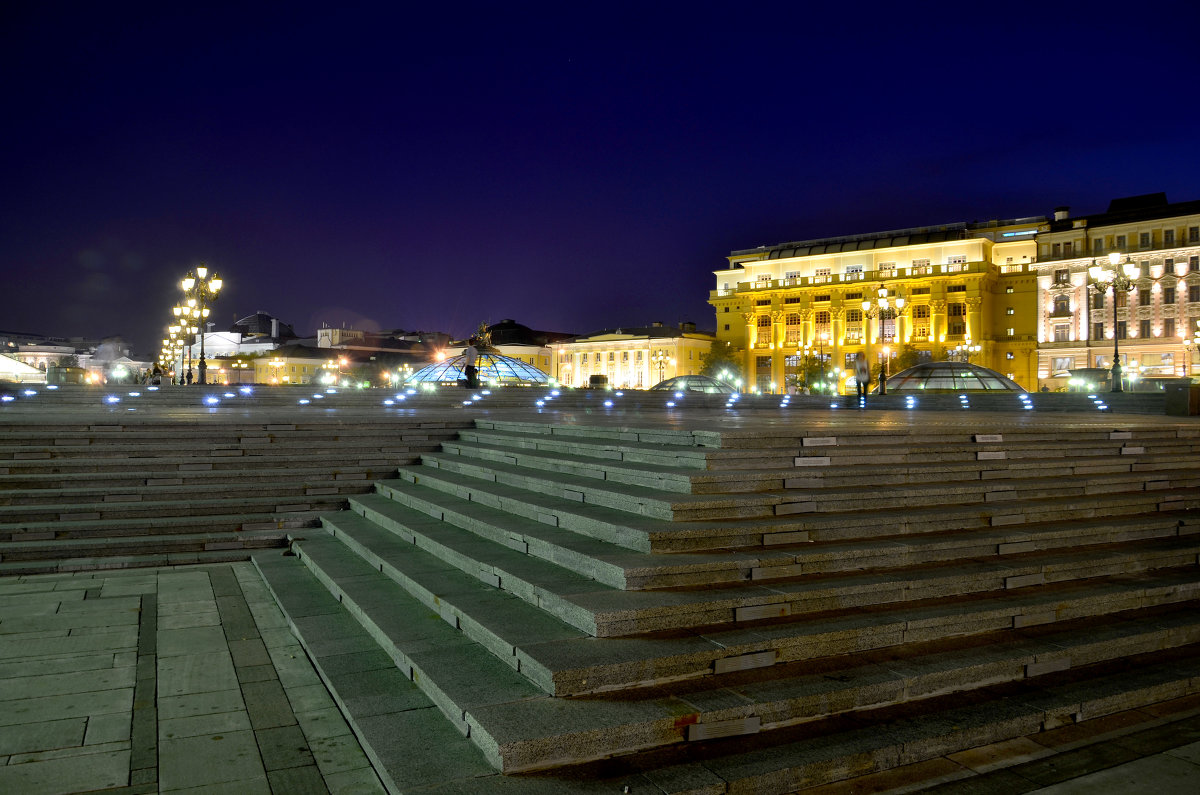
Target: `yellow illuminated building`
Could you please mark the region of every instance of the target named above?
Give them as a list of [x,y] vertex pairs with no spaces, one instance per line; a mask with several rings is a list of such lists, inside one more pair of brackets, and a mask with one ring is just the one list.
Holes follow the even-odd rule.
[[761,392],[783,392],[794,379],[805,353],[825,359],[828,370],[838,372],[840,388],[845,392],[856,354],[862,351],[873,365],[880,365],[910,348],[922,359],[965,358],[1006,375],[1031,391],[1037,389],[1038,296],[1035,239],[1044,216],[977,223],[961,223],[803,241],[731,252],[727,267],[714,272],[717,284],[708,301],[715,308],[717,339],[739,349],[748,386]]
[[253,360],[255,382],[263,384],[307,384],[318,380],[321,373],[328,370],[330,360],[313,349],[296,346],[285,346]]
[[555,377],[562,385],[572,387],[588,387],[594,377],[602,377],[607,385],[617,388],[647,388],[675,376],[700,373],[703,358],[712,345],[713,335],[696,331],[694,324],[684,322],[676,329],[657,323],[649,327],[620,328],[577,337],[556,343]]

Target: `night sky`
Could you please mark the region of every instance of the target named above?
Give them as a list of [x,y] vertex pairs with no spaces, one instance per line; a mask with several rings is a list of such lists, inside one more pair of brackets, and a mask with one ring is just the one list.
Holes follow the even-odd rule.
[[437,12],[404,2],[385,12],[369,5],[243,4],[180,12],[172,5],[5,3],[0,10],[1,91],[0,330],[67,336],[123,336],[142,355],[153,355],[185,270],[204,260],[226,280],[212,317],[219,328],[261,309],[311,335],[320,324],[447,331],[461,337],[481,322],[511,318],[537,329],[573,332],[689,320],[711,330],[713,273],[734,248],[929,224],[1046,214],[1063,203],[1076,215],[1103,211],[1111,197],[1165,191],[1171,201],[1200,200],[1199,14],[1194,3],[1143,2],[1121,14],[1071,4],[987,4],[990,17],[960,4],[895,4],[884,13],[858,3],[827,4],[846,11],[778,10],[778,4],[442,4]]

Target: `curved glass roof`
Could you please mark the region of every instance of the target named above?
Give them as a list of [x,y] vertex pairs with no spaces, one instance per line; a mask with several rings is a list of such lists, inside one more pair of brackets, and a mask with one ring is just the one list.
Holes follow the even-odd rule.
[[[496,353],[480,351],[477,361],[479,382],[484,384],[545,385],[549,380],[548,375],[532,365],[513,358]],[[427,366],[415,372],[406,380],[406,384],[428,383],[443,384],[456,384],[466,377],[463,370],[466,357],[460,355]]]
[[887,392],[979,392],[983,391],[1026,392],[1019,384],[997,372],[979,365],[957,362],[940,361],[922,363],[887,378]]
[[667,391],[696,392],[716,394],[732,394],[736,392],[735,388],[726,383],[710,377],[701,375],[683,375],[667,379],[649,388],[650,391]]

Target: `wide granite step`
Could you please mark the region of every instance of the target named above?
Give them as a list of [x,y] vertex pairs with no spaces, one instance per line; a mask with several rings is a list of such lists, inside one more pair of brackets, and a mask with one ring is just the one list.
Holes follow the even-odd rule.
[[[735,514],[739,505],[749,503],[753,513],[762,513],[764,503],[773,510],[766,516],[732,519],[725,517],[694,518],[687,521],[670,521],[675,514],[663,517],[582,501],[583,492],[564,487],[553,493],[489,481],[445,470],[401,468],[399,480],[493,507],[506,512],[641,551],[689,551],[730,547],[769,546],[817,541],[843,541],[867,536],[920,534],[1072,520],[1200,509],[1200,494],[1194,489],[1142,491],[1074,496],[1053,495],[1047,498],[946,506],[922,499],[900,509],[852,510],[839,513],[819,513],[811,510],[811,500],[784,503],[774,496],[728,495],[723,502]],[[386,492],[395,482],[379,481],[376,488]],[[405,501],[400,484],[396,484],[396,499]],[[711,499],[679,494],[684,499]]]
[[325,465],[313,467],[300,467],[281,459],[278,466],[231,470],[209,468],[202,470],[165,471],[160,466],[150,469],[130,467],[116,470],[104,468],[87,472],[0,474],[0,495],[18,491],[77,489],[83,486],[108,489],[164,486],[215,487],[225,483],[257,484],[296,481],[311,483],[333,481],[361,481],[395,477],[396,465]]
[[0,562],[9,563],[23,562],[29,565],[29,570],[22,573],[35,573],[42,570],[36,563],[53,568],[60,559],[83,558],[133,557],[195,551],[218,551],[245,550],[284,546],[286,542],[285,530],[257,530],[251,531],[162,534],[110,537],[60,538],[43,541],[16,541],[0,542]]
[[[1106,545],[1122,545],[1117,549],[1141,559],[1142,553],[1153,556],[1156,540],[1185,549],[1200,541],[1187,538],[1200,530],[1200,523],[1183,525],[1186,514],[1151,516],[1105,522],[1085,522],[984,531],[968,535],[952,533],[923,537],[872,537],[852,543],[809,543],[748,550],[743,549],[688,553],[642,553],[418,486],[402,483],[379,484],[380,493],[350,497],[350,510],[410,539],[436,544],[439,537],[453,536],[476,548],[482,540],[538,558],[615,588],[633,590],[730,584],[874,569],[883,570],[931,564],[962,564],[980,572],[980,582],[993,581],[995,572],[984,573],[977,568],[989,557],[1005,556],[1003,566],[1014,572],[997,586],[1041,573],[1049,575],[1054,554],[1064,554],[1063,570],[1072,568],[1071,559],[1081,572],[1089,566],[1084,557],[1107,558]],[[1138,566],[1131,558],[1111,561],[1114,566]],[[1179,552],[1168,552],[1171,558],[1183,560]]]
[[309,511],[278,513],[273,511],[255,512],[241,512],[200,515],[180,514],[166,516],[154,515],[134,519],[90,520],[55,520],[6,526],[0,524],[0,541],[51,541],[57,539],[117,539],[129,536],[181,534],[199,534],[266,531],[278,533],[281,540],[287,531],[320,525],[319,517],[325,512]]
[[[688,629],[712,636],[752,625],[773,633],[810,632],[804,621],[851,610],[891,611],[897,615],[934,615],[940,621],[949,604],[961,605],[963,622],[979,621],[990,630],[1000,616],[1007,627],[1036,615],[1059,621],[1056,599],[1083,615],[1101,609],[1114,592],[1128,598],[1129,583],[1137,583],[1138,598],[1172,601],[1177,595],[1154,584],[1157,568],[1169,582],[1196,564],[1200,538],[1141,541],[1122,549],[1104,548],[1041,556],[1025,555],[1003,564],[989,562],[797,578],[701,588],[625,592],[505,546],[418,515],[382,525],[350,512],[324,517],[325,526],[379,568],[397,572],[396,578],[407,581],[413,571],[455,569],[470,580],[510,594],[591,636],[610,637]],[[453,603],[453,597],[436,594],[437,582],[423,583],[430,606]]]
[[[1134,471],[1131,458],[1106,456],[1080,460],[1056,458],[1049,461],[976,459],[955,464],[935,455],[934,461],[883,468],[841,465],[702,471],[687,468],[612,461],[562,453],[529,452],[520,448],[460,442],[444,442],[441,453],[422,455],[422,461],[439,462],[452,455],[477,463],[478,468],[456,467],[456,472],[488,471],[497,464],[680,493],[707,494],[753,493],[787,489],[868,487],[873,494],[882,489],[902,489],[895,494],[905,500],[903,486],[914,486],[924,490],[940,485],[949,486],[960,500],[986,499],[988,493],[1006,486],[991,486],[991,480],[1011,481],[1056,478],[1056,483],[1070,482],[1088,487],[1096,484],[1155,483],[1155,487],[1190,486],[1197,481],[1193,455],[1153,457],[1154,468],[1141,467]],[[1153,470],[1154,478],[1143,474]]]
[[[299,558],[442,711],[481,748],[491,763],[504,771],[529,770],[748,733],[761,741],[778,731],[845,713],[905,704],[1002,682],[1019,682],[1070,669],[1076,678],[1086,676],[1082,668],[1129,655],[1176,648],[1200,639],[1200,621],[1188,610],[1145,611],[1098,624],[1029,629],[1000,646],[985,636],[960,645],[935,644],[773,668],[732,668],[699,680],[628,692],[603,692],[584,699],[552,698],[520,674],[524,657],[506,660],[473,645],[479,632],[446,615],[419,620],[421,609],[383,575],[327,538],[297,543]],[[622,645],[622,641],[591,641],[592,646]],[[593,656],[606,656],[602,647]]]
[[[111,473],[143,471],[152,467],[155,472],[163,473],[217,471],[233,472],[258,471],[290,471],[297,467],[297,457],[293,455],[265,455],[241,456],[207,456],[170,457],[44,458],[15,461],[0,461],[0,476],[9,477],[32,475]],[[394,467],[417,462],[421,451],[415,450],[406,454],[382,454],[370,451],[363,452],[351,448],[324,455],[319,459],[323,470],[331,471],[343,468],[361,468]],[[306,458],[302,464],[313,463]]]
[[931,460],[969,462],[978,460],[982,452],[985,460],[1005,461],[1011,458],[1053,461],[1078,458],[1120,458],[1139,446],[1150,456],[1189,453],[1195,441],[1180,438],[1173,432],[1156,432],[1139,429],[1135,432],[1067,431],[1057,438],[1044,434],[1000,434],[1001,441],[975,441],[976,437],[985,440],[996,436],[956,433],[939,436],[934,433],[885,435],[875,434],[810,435],[789,437],[785,428],[768,439],[758,438],[744,439],[726,431],[706,441],[709,446],[681,450],[677,445],[650,445],[634,441],[567,436],[533,431],[536,426],[493,431],[481,423],[480,427],[460,432],[459,441],[482,447],[499,447],[604,459],[609,461],[711,470],[776,468],[791,466],[796,458],[829,458],[844,464],[878,463],[923,465]]
[[[37,505],[0,506],[0,532],[14,532],[29,525],[58,521],[126,520],[157,517],[225,515],[235,508],[251,513],[269,512],[274,514],[342,510],[346,505],[346,494],[316,494],[282,497],[271,494],[234,496],[228,498],[197,494],[185,499],[171,500],[143,500]],[[367,486],[355,484],[361,490]]]

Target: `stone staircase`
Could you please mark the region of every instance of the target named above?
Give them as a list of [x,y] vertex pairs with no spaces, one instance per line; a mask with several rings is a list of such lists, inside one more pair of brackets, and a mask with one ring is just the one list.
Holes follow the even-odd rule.
[[[349,510],[321,516],[322,528],[292,532],[291,554],[257,553],[255,562],[391,790],[551,792],[791,792],[1196,693],[1200,690],[1200,425],[1027,427],[997,418],[976,423],[990,432],[970,434],[952,425],[845,431],[831,437],[804,423],[723,431],[603,427],[483,419],[349,502]],[[376,699],[355,699],[368,669],[376,679]],[[439,738],[437,748],[395,740],[413,734]]]
[[318,525],[320,514],[346,509],[348,496],[370,492],[374,480],[395,475],[397,466],[410,463],[455,433],[446,423],[411,419],[273,422],[200,417],[186,420],[144,419],[116,416],[71,422],[38,415],[6,425],[0,440],[0,575],[23,574],[247,559],[251,549],[285,546],[287,532]]

